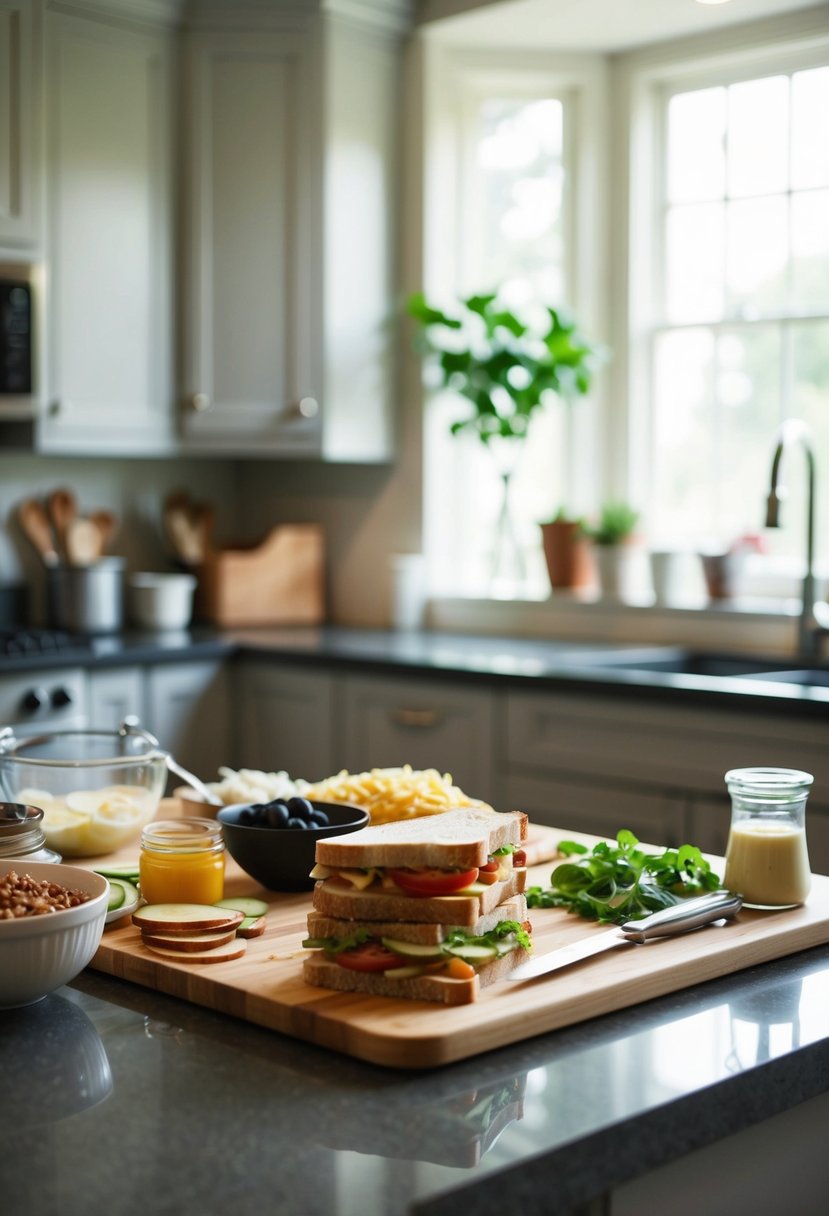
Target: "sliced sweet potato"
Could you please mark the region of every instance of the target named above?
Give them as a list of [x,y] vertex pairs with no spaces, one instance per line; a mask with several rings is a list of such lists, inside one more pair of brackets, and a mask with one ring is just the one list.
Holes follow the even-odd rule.
[[188,903],[146,904],[133,913],[133,923],[143,930],[159,933],[207,931],[223,929],[237,928],[245,918],[242,912],[218,908],[214,906]]
[[243,956],[247,948],[245,941],[234,936],[232,940],[221,945],[204,949],[198,952],[186,952],[176,949],[152,945],[145,941],[148,950],[166,959],[181,963],[207,964],[229,961]]

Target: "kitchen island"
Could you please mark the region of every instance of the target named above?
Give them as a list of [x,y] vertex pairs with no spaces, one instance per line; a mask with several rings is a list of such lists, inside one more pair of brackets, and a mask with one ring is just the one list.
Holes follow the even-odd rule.
[[91,971],[34,1007],[0,1013],[5,1141],[0,1177],[4,1212],[75,1216],[101,1210],[121,1216],[273,1213],[277,1216],[437,1216],[466,1208],[480,1216],[520,1212],[622,1216],[642,1210],[684,1213],[823,1213],[829,1176],[824,1134],[829,1113],[829,947],[822,946],[437,1070],[413,1074],[369,1065]]

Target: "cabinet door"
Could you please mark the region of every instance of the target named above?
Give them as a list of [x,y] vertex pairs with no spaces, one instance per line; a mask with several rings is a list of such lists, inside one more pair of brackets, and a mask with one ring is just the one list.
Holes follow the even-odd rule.
[[27,247],[40,245],[40,200],[39,177],[40,163],[39,122],[41,110],[40,67],[40,5],[33,0],[0,0],[0,246]]
[[241,662],[235,674],[239,710],[234,748],[236,766],[267,771],[287,771],[291,777],[318,780],[337,772],[343,766],[335,755],[333,744],[336,713],[336,682],[330,675],[311,671],[291,670],[276,666],[253,665]]
[[162,452],[169,449],[173,428],[172,389],[172,203],[170,138],[172,49],[164,33],[145,33],[54,12],[49,14],[48,37],[49,62],[47,175],[51,257],[49,287],[49,406],[39,434],[42,449],[51,452]]
[[357,772],[377,767],[393,767],[408,764],[417,769],[433,768],[450,773],[455,783],[470,796],[493,803],[496,797],[494,762],[495,694],[490,690],[423,680],[373,679],[349,678],[344,681],[342,726],[344,767]]
[[311,70],[300,34],[200,32],[189,35],[186,45],[186,208],[185,367],[183,435],[187,449],[262,453],[262,449],[315,455],[319,450],[320,423],[317,404],[321,390],[314,368],[310,331],[311,297],[318,255],[310,239],[313,204],[310,171]]
[[145,707],[143,671],[139,667],[92,670],[88,678],[88,700],[90,729],[112,730],[117,728],[127,716],[137,716],[141,724],[145,725]]
[[[226,763],[230,745],[228,723],[227,674],[221,660],[151,666],[146,671],[147,727],[178,762],[204,780],[214,780],[219,765]],[[172,778],[172,785],[181,784],[180,779]]]
[[681,845],[682,803],[666,793],[630,786],[553,776],[537,777],[510,774],[505,783],[503,809],[525,811],[533,823],[615,838],[620,828],[628,828],[643,842],[669,847]]

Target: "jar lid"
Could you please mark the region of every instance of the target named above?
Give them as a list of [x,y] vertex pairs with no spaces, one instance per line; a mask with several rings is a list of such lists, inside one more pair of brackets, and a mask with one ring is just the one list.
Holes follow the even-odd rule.
[[40,808],[24,804],[2,802],[0,806],[0,858],[10,858],[20,856],[30,856],[42,848],[45,842],[45,838],[41,825],[44,813]]

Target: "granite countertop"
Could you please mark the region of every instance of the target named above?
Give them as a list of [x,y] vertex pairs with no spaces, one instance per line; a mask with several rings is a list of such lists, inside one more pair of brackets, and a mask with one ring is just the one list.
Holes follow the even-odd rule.
[[821,947],[435,1071],[412,1074],[372,1066],[90,971],[34,1007],[0,1012],[0,1066],[4,1080],[3,1207],[10,1212],[84,1216],[97,1209],[129,1216],[275,1212],[282,1216],[443,1216],[468,1203],[479,1216],[524,1210],[563,1214],[639,1175],[829,1091],[829,947]]
[[[221,631],[203,627],[174,633],[110,635],[91,638],[55,653],[0,656],[0,675],[71,666],[90,668],[248,656],[344,671],[482,682],[492,685],[577,690],[638,697],[662,697],[703,704],[725,697],[749,712],[783,711],[802,715],[825,715],[829,700],[829,667],[822,686],[746,676],[739,669],[746,664],[760,670],[801,666],[797,656],[743,656],[716,675],[695,663],[695,654],[679,647],[480,636],[449,632],[374,630],[324,626]],[[691,658],[690,670],[669,670],[671,662]]]

